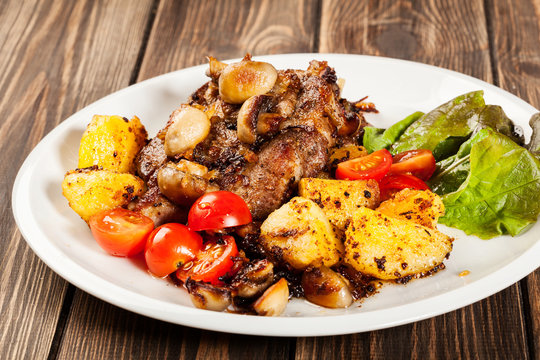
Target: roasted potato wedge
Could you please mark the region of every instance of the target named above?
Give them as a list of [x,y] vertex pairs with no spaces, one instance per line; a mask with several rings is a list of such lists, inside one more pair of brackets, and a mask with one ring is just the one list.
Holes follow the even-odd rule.
[[102,167],[103,169],[115,171],[121,173],[135,173],[135,164],[134,160],[141,148],[145,145],[147,137],[147,133],[144,127],[135,115],[131,120],[118,116],[111,116],[95,115],[83,135],[80,143],[78,168],[85,168],[97,165]]
[[409,276],[425,273],[440,265],[452,250],[452,238],[434,229],[430,229],[407,220],[396,219],[376,211],[363,207],[354,213],[352,220],[346,231],[345,250],[345,262],[360,272],[384,280],[397,279]]
[[368,155],[367,151],[364,147],[355,145],[347,145],[345,146],[331,149],[330,154],[329,161],[330,159],[330,164],[334,169],[339,163],[356,158],[361,157]]
[[293,268],[301,270],[316,262],[321,262],[327,266],[332,266],[338,262],[344,246],[335,236],[332,227],[321,208],[313,201],[300,197],[295,197],[278,209],[271,213],[261,226],[261,235],[260,239],[262,246],[278,260],[284,262]]
[[409,220],[426,227],[435,229],[437,224],[438,218],[444,214],[444,206],[440,197],[436,194],[428,190],[403,189],[392,198],[381,203],[376,210],[391,217],[404,220]]
[[87,222],[91,216],[101,211],[125,205],[131,201],[136,196],[141,196],[145,189],[144,182],[139,178],[130,174],[121,174],[106,170],[102,170],[94,168],[78,169],[68,172],[65,176],[62,185],[63,195],[68,199],[70,207],[84,220]]
[[313,178],[304,178],[299,183],[299,195],[303,197],[311,200],[318,204],[323,210],[328,219],[335,228],[336,235],[342,237],[344,231],[354,211],[361,207],[367,207],[373,209],[379,204],[379,197],[380,193],[377,181],[373,180],[337,180]]

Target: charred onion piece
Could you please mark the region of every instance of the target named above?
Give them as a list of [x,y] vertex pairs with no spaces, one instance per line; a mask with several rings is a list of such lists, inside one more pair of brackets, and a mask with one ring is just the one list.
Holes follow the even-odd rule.
[[353,298],[348,286],[343,277],[324,265],[319,267],[313,267],[309,268],[303,273],[301,283],[307,300],[318,305],[330,308],[342,308],[350,306],[353,302]]
[[160,169],[157,174],[157,181],[161,193],[176,204],[189,206],[194,203],[196,199],[208,191],[214,191],[219,189],[210,184],[207,178],[204,178],[208,171],[204,166],[184,160],[181,160],[178,164],[170,163]]
[[262,259],[248,264],[240,270],[233,280],[232,285],[237,291],[237,295],[241,297],[248,298],[254,297],[261,294],[265,290],[272,284],[274,275],[273,268],[273,264],[266,259]]
[[231,304],[232,300],[231,294],[228,289],[216,287],[209,284],[188,279],[185,284],[193,304],[198,308],[215,311],[223,311]]
[[283,313],[287,305],[289,296],[289,292],[288,285],[287,281],[282,277],[279,281],[267,289],[259,299],[257,299],[253,305],[254,310],[260,315],[267,316],[278,316]]
[[273,88],[277,78],[277,71],[271,64],[264,62],[251,61],[248,57],[240,62],[227,65],[221,72],[219,79],[219,94],[224,101],[231,104],[241,104],[252,96],[265,94]]
[[166,155],[172,157],[180,155],[186,151],[194,148],[197,144],[205,139],[209,133],[211,124],[210,121],[204,112],[194,107],[187,105],[183,105],[171,114],[170,121],[167,132],[165,136],[164,147]]

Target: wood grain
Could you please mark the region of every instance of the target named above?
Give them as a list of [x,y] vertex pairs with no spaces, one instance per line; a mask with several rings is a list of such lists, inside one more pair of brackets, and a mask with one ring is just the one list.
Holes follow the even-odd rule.
[[206,63],[206,56],[210,55],[222,59],[242,57],[248,52],[254,55],[299,52],[309,52],[313,50],[316,25],[317,4],[313,1],[266,0],[262,1],[240,1],[234,0],[216,1],[206,0],[197,2],[195,7],[192,1],[167,1],[160,3],[139,77],[140,80],[185,67]]
[[[423,62],[462,72],[489,82],[493,82],[486,19],[482,0],[464,2],[442,1],[398,1],[340,2],[338,7],[333,1],[323,1],[321,24],[320,52],[345,52],[394,57]],[[445,315],[405,326],[368,333],[340,337],[299,339],[297,345],[297,359],[315,359],[319,353],[333,354],[332,358],[409,358],[413,359],[466,358],[487,358],[491,359],[528,358],[527,339],[519,286],[515,285],[508,289],[473,305]]]
[[[11,204],[11,188],[17,171],[28,153],[46,133],[70,114],[107,93],[127,85],[136,61],[139,46],[142,41],[144,25],[150,9],[149,3],[140,2],[138,6],[126,7],[122,1],[111,1],[106,4],[96,4],[92,1],[17,1],[0,1],[0,105],[2,116],[0,124],[0,161],[4,165],[0,177],[0,197],[3,204]],[[7,205],[0,208],[0,256],[4,270],[0,276],[0,359],[47,358],[68,284],[44,265],[33,253],[21,237],[11,215],[11,207]]]
[[[540,108],[540,49],[539,45],[540,37],[540,1],[536,0],[521,1],[517,2],[508,0],[493,0],[487,2],[488,15],[491,20],[490,24],[493,31],[492,42],[494,62],[496,66],[496,73],[499,86],[525,100],[537,108]],[[527,277],[524,284],[528,291],[525,301],[526,311],[526,321],[529,326],[529,335],[531,355],[532,358],[540,356],[540,269]]]
[[[177,69],[205,62],[205,55],[212,55],[223,59],[243,56],[246,51],[257,54],[312,51],[316,23],[317,3],[306,1],[230,1],[216,2],[208,0],[198,1],[195,7],[193,2],[181,1],[160,1],[137,80],[142,80]],[[116,308],[80,291],[76,292],[59,354],[60,359],[89,358],[188,358],[237,359],[241,358],[280,359],[287,358],[290,352],[294,352],[294,341],[284,338],[253,337],[210,332],[168,324],[126,312]]]

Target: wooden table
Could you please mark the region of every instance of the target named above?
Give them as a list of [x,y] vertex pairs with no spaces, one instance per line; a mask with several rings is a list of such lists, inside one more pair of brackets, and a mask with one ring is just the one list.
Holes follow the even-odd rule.
[[395,328],[352,335],[314,338],[275,338],[231,335],[178,326],[140,316],[103,302],[69,284],[53,272],[33,254],[16,227],[11,211],[11,189],[18,169],[29,152],[48,132],[74,112],[116,90],[160,74],[205,62],[205,54],[223,59],[241,57],[248,51],[255,55],[298,52],[326,52],[367,54],[414,60],[458,71],[497,85],[540,108],[540,0],[348,1],[236,1],[115,0],[95,2],[91,0],[2,0],[0,6],[0,162],[4,166],[1,174],[0,249],[3,270],[0,276],[0,359],[161,358],[361,358],[442,358],[517,359],[540,358],[540,270],[499,293],[475,304],[442,316]]

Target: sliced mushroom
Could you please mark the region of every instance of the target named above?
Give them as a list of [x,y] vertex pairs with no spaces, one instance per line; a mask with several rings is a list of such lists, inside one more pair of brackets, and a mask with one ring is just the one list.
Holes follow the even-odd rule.
[[224,69],[223,69],[219,78],[219,92],[221,97],[225,102],[233,104],[241,104],[252,96],[265,94],[273,88],[277,78],[277,71],[271,64],[264,62],[251,61],[247,56],[242,62],[230,64]]
[[238,272],[232,282],[232,287],[237,290],[237,295],[244,298],[251,298],[259,295],[264,291],[272,284],[274,275],[273,268],[273,264],[266,259],[262,259],[248,264]]
[[257,299],[253,305],[254,310],[260,315],[267,316],[278,316],[282,314],[287,306],[289,295],[288,283],[283,277],[280,280],[266,290],[261,297]]
[[260,114],[267,110],[271,97],[266,95],[255,95],[246,100],[243,104],[238,114],[237,121],[237,133],[238,139],[244,143],[253,144],[256,140],[258,119]]
[[183,105],[171,114],[170,120],[164,142],[164,147],[166,155],[172,157],[182,154],[188,150],[193,149],[197,144],[205,139],[209,133],[210,129],[211,123],[206,114],[202,111],[192,106],[187,105]]
[[276,113],[265,113],[259,115],[257,125],[257,135],[263,135],[272,136],[278,133],[281,122],[286,119],[280,115]]
[[318,305],[330,308],[344,308],[350,306],[353,301],[353,297],[346,281],[342,276],[325,266],[318,267],[310,267],[303,273],[301,283],[305,296],[307,300]]
[[224,311],[232,302],[231,292],[227,289],[213,286],[213,285],[188,279],[185,284],[193,304],[198,308],[215,311]]
[[186,160],[182,160],[177,164],[170,162],[158,170],[157,175],[157,180],[158,186],[162,194],[166,196],[171,201],[179,205],[184,205],[188,206],[194,203],[197,198],[209,191],[215,191],[220,189],[210,183],[208,177],[204,177],[208,174],[207,168],[202,165],[190,162]]

